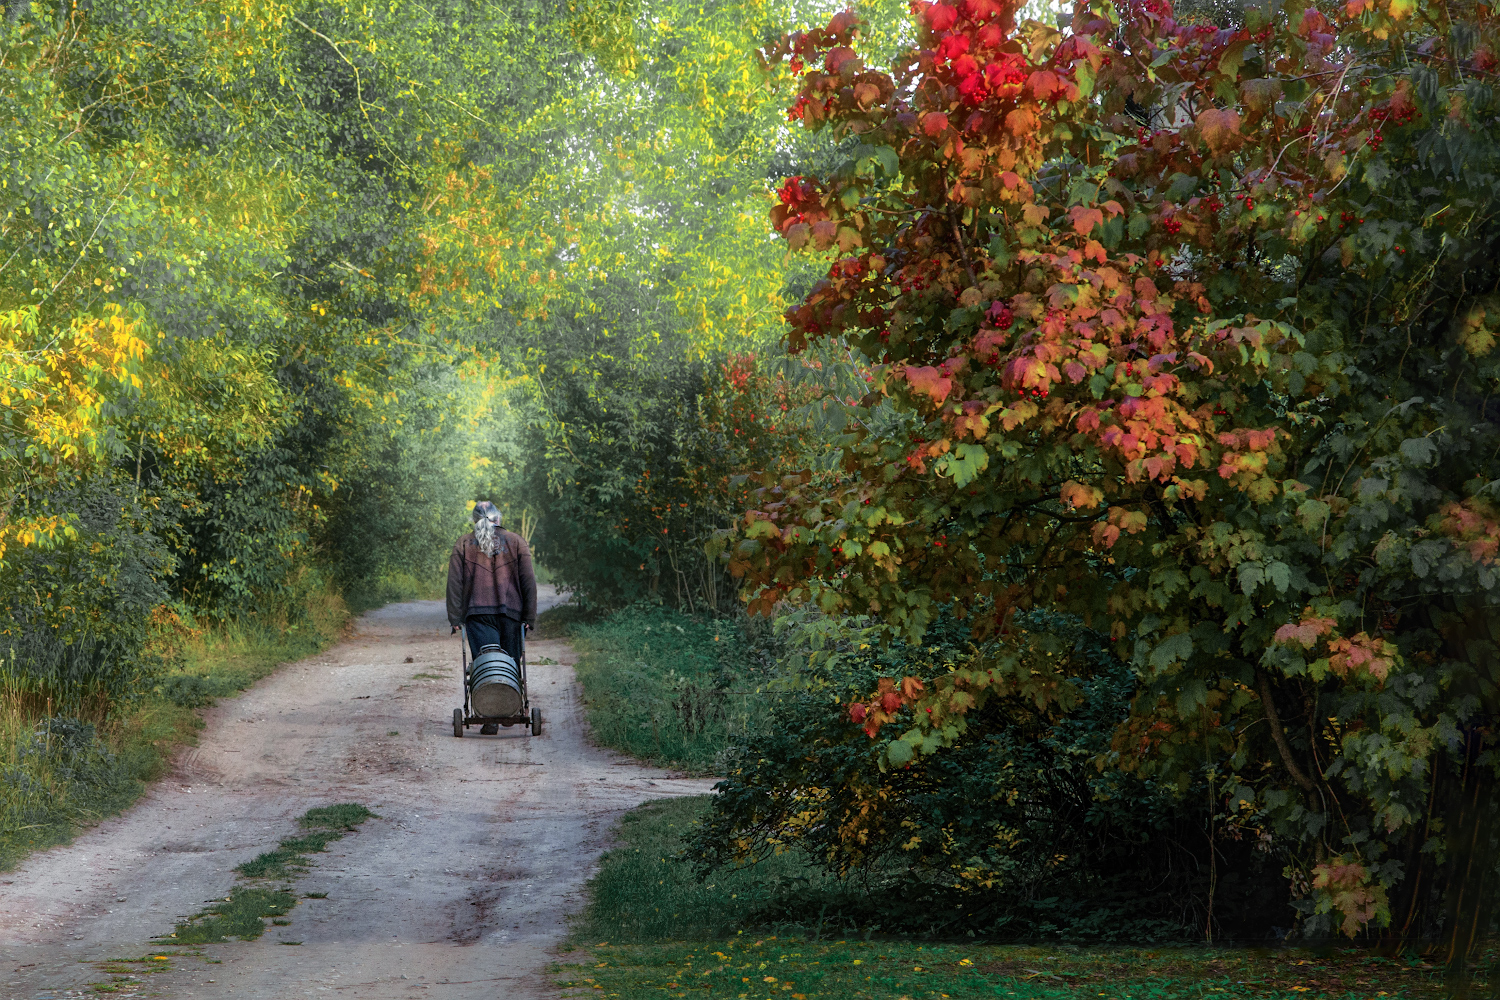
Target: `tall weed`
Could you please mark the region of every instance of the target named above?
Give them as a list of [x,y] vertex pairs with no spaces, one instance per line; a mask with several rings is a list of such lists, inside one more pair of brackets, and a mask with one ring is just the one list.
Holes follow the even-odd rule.
[[12,869],[28,852],[67,841],[79,830],[127,807],[162,770],[176,746],[191,741],[202,724],[194,710],[247,687],[283,663],[311,655],[340,637],[350,614],[340,596],[325,586],[304,590],[301,606],[273,605],[260,615],[200,626],[184,608],[163,606],[152,615],[150,653],[160,665],[148,686],[135,698],[114,703],[90,703],[82,717],[55,714],[55,707],[24,684],[0,683],[0,870]]

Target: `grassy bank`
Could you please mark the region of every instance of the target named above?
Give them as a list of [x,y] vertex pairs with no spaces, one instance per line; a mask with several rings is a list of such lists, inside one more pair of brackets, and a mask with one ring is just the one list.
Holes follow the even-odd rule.
[[596,622],[574,621],[566,630],[581,655],[575,669],[584,691],[592,741],[651,763],[697,774],[716,774],[721,755],[739,736],[759,725],[765,716],[765,700],[757,693],[767,678],[772,657],[768,638],[752,624],[728,620],[701,620],[650,605],[635,605]]
[[312,655],[339,639],[350,616],[342,597],[328,590],[316,590],[295,613],[270,613],[224,625],[199,626],[170,613],[160,616],[154,646],[165,667],[136,700],[95,717],[79,719],[49,716],[47,702],[15,692],[0,692],[0,870],[12,869],[28,852],[66,842],[79,831],[127,807],[162,770],[174,749],[194,739],[202,724],[197,711],[217,698],[234,694],[273,671],[279,664]]
[[[705,796],[647,804],[627,814],[616,831],[620,844],[603,857],[598,875],[589,883],[590,902],[575,930],[574,942],[590,956],[584,964],[559,969],[559,983],[587,995],[636,1000],[666,996],[726,997],[735,1000],[883,1000],[994,998],[1029,1000],[1108,997],[1135,1000],[1235,997],[1269,1000],[1422,998],[1446,996],[1440,971],[1416,959],[1382,956],[1358,949],[1307,950],[1003,946],[922,940],[919,927],[904,941],[870,932],[845,937],[825,920],[815,900],[837,901],[849,891],[793,855],[781,855],[745,871],[717,871],[701,883],[677,856],[684,837],[708,806]],[[1482,980],[1473,995],[1488,996]]]

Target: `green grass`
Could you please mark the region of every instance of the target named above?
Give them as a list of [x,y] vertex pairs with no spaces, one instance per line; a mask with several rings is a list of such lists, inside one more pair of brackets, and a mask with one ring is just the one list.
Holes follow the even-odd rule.
[[160,955],[148,955],[137,958],[115,958],[93,963],[97,971],[111,976],[110,981],[89,983],[89,987],[95,994],[108,994],[129,990],[133,992],[147,986],[141,976],[174,972],[170,956]]
[[0,872],[14,868],[29,852],[67,842],[81,830],[128,807],[163,770],[172,752],[180,745],[193,742],[202,726],[197,710],[217,698],[237,693],[285,663],[316,653],[340,638],[350,614],[339,595],[322,589],[311,593],[296,616],[275,613],[218,626],[199,627],[171,613],[161,617],[153,649],[168,665],[138,700],[93,720],[49,719],[45,702],[24,694],[0,690]]
[[[179,923],[169,937],[160,939],[164,944],[187,945],[224,941],[232,937],[247,941],[260,937],[265,929],[264,919],[272,918],[273,925],[288,926],[290,921],[277,919],[289,913],[298,901],[289,886],[274,888],[254,884],[234,886],[228,898]],[[299,820],[299,826],[312,832],[282,840],[278,847],[236,867],[235,872],[243,880],[290,880],[305,871],[309,864],[306,855],[325,851],[327,846],[375,815],[364,806],[355,802],[309,809]],[[308,894],[308,898],[326,898],[326,893]]]
[[595,623],[600,619],[599,614],[576,604],[564,603],[552,607],[538,615],[537,626],[533,633],[535,638],[550,640],[568,638],[577,626]]
[[[1372,1000],[1384,997],[1418,1000],[1446,996],[1440,971],[1426,964],[1383,957],[1355,948],[1322,955],[1300,950],[1127,949],[1057,949],[1033,947],[815,940],[738,935],[716,944],[669,943],[650,945],[593,944],[586,965],[558,968],[559,984],[579,990],[563,994],[639,1000],[667,997],[720,997],[732,1000],[950,1000],[1093,1000],[1100,997],[1142,1000],[1241,998],[1248,1000]],[[1486,996],[1480,982],[1474,995]]]
[[212,904],[195,916],[177,925],[176,931],[167,938],[160,939],[164,945],[187,945],[220,942],[233,938],[252,940],[260,937],[265,931],[264,918],[284,916],[296,905],[296,898],[290,891],[254,886],[235,886],[224,901]]
[[[830,893],[838,891],[838,883],[795,854],[779,855],[742,871],[720,870],[702,883],[693,876],[690,866],[675,857],[684,847],[683,839],[708,808],[708,796],[694,796],[648,803],[624,815],[615,832],[620,844],[602,856],[599,873],[590,881],[590,900],[577,928],[577,938],[589,941],[637,942],[719,939],[746,927],[763,927],[765,910],[786,894],[820,888]],[[809,929],[817,926],[817,913],[808,920]]]
[[[1383,997],[1422,1000],[1444,996],[1441,971],[1416,959],[1391,958],[1360,949],[1303,950],[1093,947],[999,945],[850,934],[823,921],[818,899],[836,911],[859,888],[840,883],[791,853],[739,871],[717,871],[701,882],[677,855],[710,801],[703,796],[649,803],[626,814],[615,831],[619,844],[602,857],[598,874],[588,883],[589,901],[574,929],[571,945],[589,956],[584,964],[557,968],[559,984],[582,991],[564,994],[642,1000],[666,997],[723,997],[732,1000],[893,1000],[997,998],[1004,1000],[1245,998],[1249,1000],[1379,1000]],[[893,894],[887,906],[894,917],[908,908]],[[1487,996],[1482,978],[1472,995]],[[1495,969],[1493,952],[1484,963]]]
[[338,840],[365,820],[375,815],[362,805],[348,803],[311,809],[299,819],[299,826],[314,831],[300,836],[283,839],[278,847],[236,867],[235,871],[240,877],[250,879],[291,878],[308,867],[307,854],[325,852],[328,844]]
[[761,724],[766,709],[757,689],[766,679],[752,643],[746,641],[737,622],[702,620],[648,605],[635,605],[596,622],[576,622],[568,628],[580,658],[574,668],[582,686],[592,741],[651,763],[697,774],[718,773],[722,753],[747,731]]

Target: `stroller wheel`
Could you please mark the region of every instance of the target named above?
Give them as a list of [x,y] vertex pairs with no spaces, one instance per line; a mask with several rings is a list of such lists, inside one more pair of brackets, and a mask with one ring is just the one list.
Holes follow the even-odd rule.
[[543,727],[543,721],[539,707],[533,707],[531,711],[531,716],[530,727],[532,736],[537,736],[541,734]]
[[453,733],[455,737],[462,738],[464,727],[464,717],[462,709],[455,709],[453,715]]

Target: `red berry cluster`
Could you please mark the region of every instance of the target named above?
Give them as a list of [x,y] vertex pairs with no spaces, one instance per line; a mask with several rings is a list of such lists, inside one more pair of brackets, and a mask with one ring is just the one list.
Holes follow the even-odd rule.
[[1168,217],[1163,220],[1163,229],[1171,236],[1175,236],[1182,230],[1182,222],[1174,217]]
[[1405,125],[1417,117],[1421,112],[1413,105],[1408,105],[1396,109],[1388,105],[1384,107],[1378,107],[1371,110],[1369,116],[1372,122],[1388,122],[1398,126]]
[[1205,206],[1210,213],[1216,214],[1224,207],[1224,203],[1216,196],[1209,196],[1205,202]]
[[908,294],[924,292],[932,285],[932,276],[921,274],[921,267],[913,267],[909,266],[898,272],[898,285],[902,292]]
[[1404,106],[1396,109],[1388,105],[1385,107],[1372,109],[1368,115],[1375,129],[1368,143],[1372,149],[1378,151],[1385,139],[1382,129],[1386,125],[1401,126],[1407,124],[1421,113],[1415,106]]
[[991,303],[985,315],[986,321],[992,326],[1001,330],[1009,329],[1013,325],[1014,319],[1012,310],[1005,304],[997,300]]
[[810,202],[817,199],[817,189],[815,184],[807,178],[799,175],[787,179],[777,193],[778,199],[790,209],[800,211]]
[[1343,229],[1350,224],[1363,224],[1365,220],[1357,216],[1357,213],[1346,211],[1340,213],[1339,229]]
[[1243,202],[1243,207],[1245,211],[1252,211],[1255,207],[1255,202],[1248,194],[1236,194],[1235,199]]

